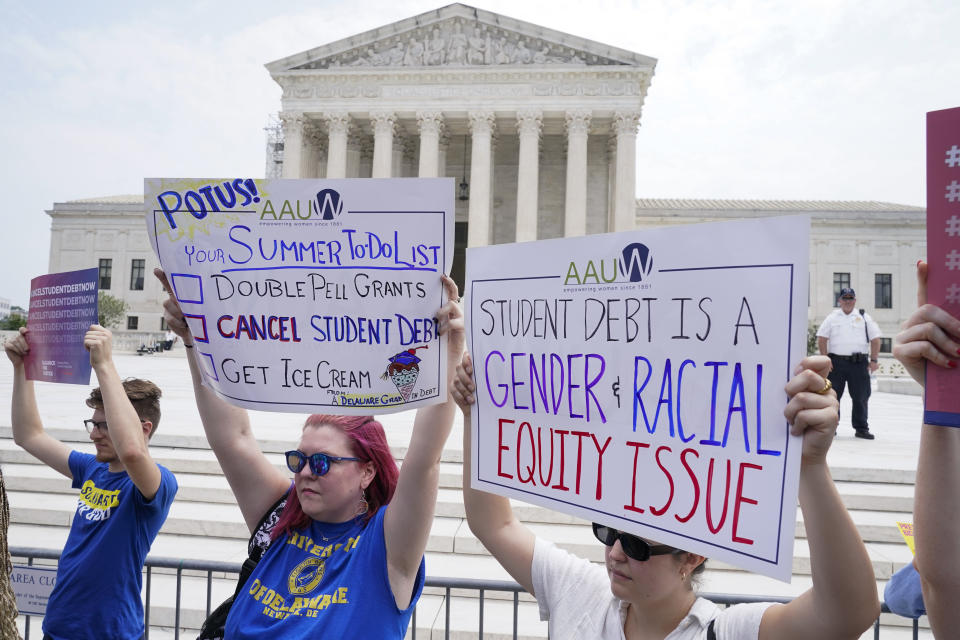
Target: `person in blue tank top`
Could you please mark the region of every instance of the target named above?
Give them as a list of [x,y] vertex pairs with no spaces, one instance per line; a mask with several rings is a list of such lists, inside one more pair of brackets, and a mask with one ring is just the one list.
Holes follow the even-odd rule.
[[11,419],[15,442],[36,458],[67,477],[80,493],[69,536],[59,559],[56,584],[50,596],[43,622],[44,639],[58,640],[110,639],[135,640],[144,635],[144,612],[141,598],[142,566],[152,544],[166,518],[178,486],[172,473],[152,460],[148,444],[160,421],[160,389],[148,380],[120,378],[112,358],[112,332],[98,325],[92,325],[83,339],[100,386],[92,391],[85,404],[94,411],[91,418],[83,421],[97,454],[77,452],[45,431],[35,397],[33,382],[26,379],[23,359],[30,350],[28,329],[5,343],[6,352],[14,367]]
[[[182,339],[187,352],[198,407],[207,438],[220,463],[251,533],[255,532],[264,515],[285,495],[287,501],[270,535],[271,543],[235,598],[226,621],[224,637],[233,640],[272,638],[363,638],[367,640],[402,639],[425,582],[424,556],[437,496],[441,453],[453,423],[456,406],[453,400],[419,409],[401,471],[393,458],[381,423],[369,416],[311,415],[306,421],[299,444],[286,453],[286,465],[293,474],[293,482],[263,454],[251,430],[246,410],[228,404],[201,383],[201,372],[193,350],[193,338],[173,295],[164,302],[166,322]],[[448,375],[452,377],[464,347],[463,321],[455,282],[443,275],[448,302],[436,313],[440,333],[448,336]],[[169,293],[166,276],[158,269],[155,273]],[[400,361],[396,370],[408,366]]]

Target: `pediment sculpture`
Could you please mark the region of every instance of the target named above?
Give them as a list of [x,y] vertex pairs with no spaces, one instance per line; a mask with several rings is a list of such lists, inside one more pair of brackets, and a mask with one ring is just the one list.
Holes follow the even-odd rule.
[[475,20],[456,18],[425,26],[363,46],[325,57],[300,65],[296,69],[329,69],[347,67],[412,67],[522,65],[621,65],[623,62],[600,56]]

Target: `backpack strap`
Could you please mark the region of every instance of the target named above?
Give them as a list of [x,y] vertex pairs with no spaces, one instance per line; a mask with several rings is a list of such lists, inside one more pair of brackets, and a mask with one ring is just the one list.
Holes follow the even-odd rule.
[[715,619],[709,622],[707,629],[707,640],[717,640],[717,637],[714,628]]
[[234,595],[238,595],[257,565],[263,554],[270,547],[270,534],[286,504],[289,492],[281,496],[263,516],[252,534],[248,543],[248,557],[243,561]]

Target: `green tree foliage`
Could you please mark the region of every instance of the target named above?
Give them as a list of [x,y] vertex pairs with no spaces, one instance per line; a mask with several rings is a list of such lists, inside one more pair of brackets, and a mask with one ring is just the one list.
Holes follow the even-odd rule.
[[124,301],[101,290],[98,296],[98,321],[100,325],[106,328],[115,328],[120,324],[129,308],[129,305]]
[[16,313],[12,313],[4,318],[0,319],[0,330],[16,330],[26,325],[26,316]]
[[812,323],[808,325],[807,340],[807,349],[808,355],[819,354],[818,346],[817,335],[818,326]]

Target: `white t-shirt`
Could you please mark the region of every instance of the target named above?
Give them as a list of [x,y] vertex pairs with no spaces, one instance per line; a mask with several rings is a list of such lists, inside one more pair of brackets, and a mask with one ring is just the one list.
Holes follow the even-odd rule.
[[867,314],[861,315],[858,309],[854,309],[850,314],[846,314],[840,309],[836,309],[827,316],[817,332],[817,337],[824,337],[828,339],[828,353],[845,356],[860,353],[868,354],[870,350],[867,338],[868,333],[871,341],[882,336],[882,332],[876,322]]
[[[612,594],[606,569],[558,548],[551,542],[536,538],[532,568],[532,580],[539,607],[541,620],[548,620],[550,640],[579,640],[587,638],[602,640],[625,640],[623,628],[628,605]],[[724,609],[703,598],[697,598],[687,615],[664,640],[706,640],[708,623],[715,618],[714,629],[718,640],[757,640],[762,615],[772,603],[743,604]]]

